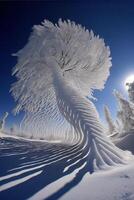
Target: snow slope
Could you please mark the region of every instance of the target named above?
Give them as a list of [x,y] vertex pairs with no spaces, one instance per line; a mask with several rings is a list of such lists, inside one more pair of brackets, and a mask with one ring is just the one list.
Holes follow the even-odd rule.
[[79,185],[74,188],[75,189],[69,192],[71,193],[68,193],[61,199],[66,200],[68,199],[75,200],[78,195],[79,199],[87,200],[91,199],[92,200],[134,200],[134,162],[133,164],[122,167],[120,167],[113,169],[109,171],[102,172],[91,174],[93,175],[85,174],[85,175]]
[[[134,200],[134,163],[130,165],[129,165],[119,168],[111,169],[110,171],[102,172],[95,173],[91,175],[88,173],[85,174],[82,180],[78,185],[63,196],[60,198],[63,200],[67,200],[69,199],[74,200],[78,199],[87,200],[91,199],[92,200]],[[41,199],[49,197],[49,195],[53,194],[53,196],[49,199],[56,199],[54,193],[56,194],[57,190],[61,191],[60,190],[63,186],[63,185],[68,183],[69,181],[73,179],[76,173],[76,170],[72,175],[62,178],[62,179],[55,182],[44,188],[40,191],[30,198],[30,200],[34,200]]]
[[51,200],[59,199],[66,200],[74,200],[78,199],[83,200],[134,200],[134,162],[132,162],[128,165],[119,166],[110,168],[106,171],[101,170],[92,174],[89,174],[86,163],[87,162],[84,157],[81,159],[82,152],[74,147],[65,145],[59,143],[55,144],[44,142],[24,140],[20,138],[6,137],[1,137],[0,142],[0,199],[3,200],[13,199],[14,200],[25,200],[23,199],[38,200],[44,199]]
[[128,150],[132,152],[134,155],[134,132],[130,132],[123,135],[125,136],[121,137],[120,137],[114,140],[115,145],[116,145],[120,148],[124,150]]

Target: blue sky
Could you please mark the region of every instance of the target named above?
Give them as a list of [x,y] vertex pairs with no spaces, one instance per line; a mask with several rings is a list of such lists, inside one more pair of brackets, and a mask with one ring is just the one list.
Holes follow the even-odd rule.
[[16,58],[11,56],[12,53],[16,52],[26,44],[30,33],[34,24],[39,24],[43,19],[47,19],[57,23],[58,18],[74,20],[77,23],[79,23],[89,29],[93,29],[94,32],[104,39],[106,44],[110,46],[112,59],[112,63],[111,74],[107,82],[104,90],[100,92],[96,90],[93,95],[99,99],[95,103],[100,114],[102,121],[104,120],[103,109],[104,104],[107,104],[110,108],[113,116],[115,117],[117,108],[116,101],[112,94],[113,89],[115,88],[121,91],[125,96],[126,94],[123,84],[127,76],[134,73],[134,5],[133,1],[72,1],[61,1],[48,1],[40,2],[42,1],[34,2],[0,2],[0,75],[0,117],[2,116],[3,112],[8,111],[10,115],[7,120],[9,128],[14,123],[18,122],[22,117],[22,115],[14,117],[11,112],[15,105],[13,98],[9,92],[11,84],[15,81],[15,78],[11,76],[12,67],[16,64]]

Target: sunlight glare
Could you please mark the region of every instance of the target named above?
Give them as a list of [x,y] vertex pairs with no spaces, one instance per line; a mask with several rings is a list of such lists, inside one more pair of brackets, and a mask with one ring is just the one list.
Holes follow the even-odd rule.
[[126,91],[127,89],[128,91],[129,86],[127,84],[134,82],[134,74],[133,74],[129,76],[128,76],[125,81],[124,83]]

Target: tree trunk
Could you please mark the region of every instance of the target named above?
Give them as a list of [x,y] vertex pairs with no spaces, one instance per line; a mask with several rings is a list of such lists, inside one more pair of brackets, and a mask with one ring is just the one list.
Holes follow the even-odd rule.
[[60,77],[56,77],[55,80],[55,92],[56,94],[58,107],[61,113],[72,126],[74,127],[76,136],[73,142],[78,144],[81,149],[83,149],[84,152],[88,162],[93,171],[97,169],[101,169],[118,164],[121,164],[126,163],[126,156],[128,159],[129,155],[125,156],[123,151],[117,148],[110,140],[106,135],[103,128],[99,120],[99,117],[95,107],[92,102],[78,93],[76,89],[75,89],[62,79]]

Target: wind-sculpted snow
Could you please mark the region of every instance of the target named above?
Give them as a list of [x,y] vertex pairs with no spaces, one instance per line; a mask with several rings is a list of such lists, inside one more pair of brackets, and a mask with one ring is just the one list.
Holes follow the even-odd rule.
[[[50,184],[57,181],[63,177],[63,182],[62,187],[57,190],[55,194],[51,194],[51,195],[48,199],[57,199],[63,195],[79,183],[83,177],[89,170],[89,165],[87,160],[88,150],[86,155],[82,148],[78,145],[71,145],[71,146],[63,144],[54,144],[43,142],[31,142],[26,140],[10,138],[4,138],[0,140],[0,152],[1,150],[0,159],[1,166],[0,175],[0,199],[17,199],[22,200],[27,199],[32,196],[45,187],[47,188]],[[41,199],[46,199],[48,193],[44,193]],[[70,177],[66,180],[66,177]]]
[[44,21],[41,26],[34,26],[34,31],[29,40],[28,44],[16,54],[18,57],[18,62],[12,74],[16,74],[17,81],[12,88],[13,97],[19,102],[14,112],[24,111],[25,115],[20,127],[23,136],[31,138],[41,139],[58,140],[67,145],[75,145],[82,152],[81,159],[87,159],[88,171],[92,173],[95,170],[107,168],[112,165],[122,164],[127,163],[131,156],[128,152],[124,152],[120,150],[106,137],[105,132],[99,120],[98,114],[92,102],[84,96],[90,95],[92,98],[92,89],[102,89],[109,74],[109,69],[111,65],[109,48],[105,46],[104,41],[98,37],[94,36],[93,32],[86,30],[73,22],[63,22],[59,20],[58,24],[55,25],[48,21]]
[[[63,197],[82,182],[83,177],[88,174],[89,168],[92,169],[92,164],[87,158],[89,151],[85,152],[78,144],[76,145],[54,144],[46,142],[32,141],[10,137],[0,138],[0,199],[3,200],[12,200],[10,199],[19,200],[29,199],[34,200],[44,199],[51,200],[55,200]],[[88,190],[86,191],[88,198],[92,197],[92,184],[90,181],[90,177],[89,175],[88,186]],[[96,182],[98,185],[97,190],[100,185],[102,181],[102,173]],[[126,169],[123,170],[122,176],[126,173]],[[104,190],[106,186],[102,186],[102,190]],[[77,194],[74,199],[78,198],[78,194]],[[84,191],[80,188],[80,193]],[[133,185],[133,178],[131,181]],[[117,174],[114,178],[117,178]],[[110,175],[113,173],[109,173]],[[123,190],[124,193],[124,187]],[[105,196],[108,197],[108,195]]]

